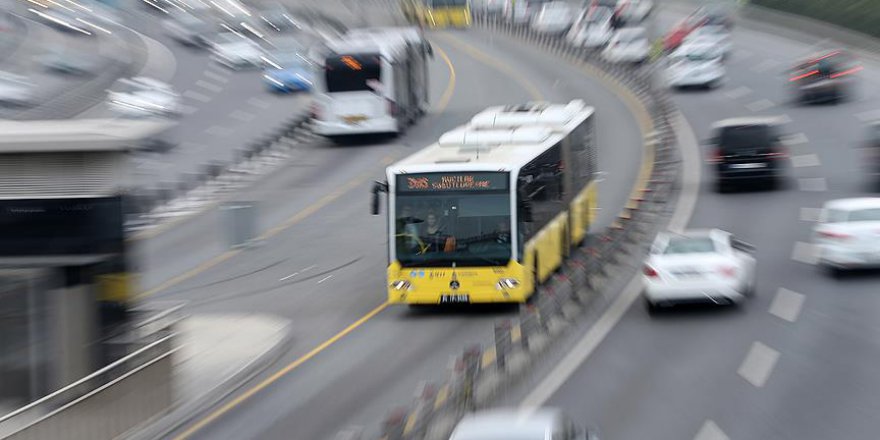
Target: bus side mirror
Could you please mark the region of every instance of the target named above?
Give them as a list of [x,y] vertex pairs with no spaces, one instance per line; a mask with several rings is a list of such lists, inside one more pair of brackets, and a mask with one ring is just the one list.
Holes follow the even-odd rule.
[[378,215],[380,211],[380,203],[379,199],[380,197],[379,193],[383,192],[388,193],[388,183],[384,182],[375,181],[372,189],[371,210],[371,215]]
[[426,47],[426,52],[432,59],[434,56],[433,46],[428,42],[425,43]]

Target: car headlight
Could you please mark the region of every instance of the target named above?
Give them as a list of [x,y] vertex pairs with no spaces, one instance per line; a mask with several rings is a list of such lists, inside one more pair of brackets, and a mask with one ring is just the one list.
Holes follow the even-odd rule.
[[410,282],[406,280],[396,280],[390,284],[390,287],[395,290],[399,291],[406,290],[410,290],[411,286]]
[[520,283],[517,279],[511,278],[501,278],[496,284],[496,290],[503,290],[512,289],[518,287]]

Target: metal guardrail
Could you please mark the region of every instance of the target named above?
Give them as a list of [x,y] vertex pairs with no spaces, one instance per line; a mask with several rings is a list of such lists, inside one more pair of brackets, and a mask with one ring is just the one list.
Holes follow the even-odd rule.
[[99,440],[115,438],[129,429],[161,413],[172,405],[172,355],[177,350],[173,345],[175,335],[169,335],[107,366],[80,380],[0,418],[0,439],[42,439],[55,438]]
[[501,320],[495,323],[493,344],[487,347],[475,346],[467,347],[456,357],[448,377],[442,385],[424,384],[416,394],[417,398],[410,406],[392,410],[381,426],[383,440],[424,439],[446,439],[457,420],[466,413],[485,406],[504,383],[511,381],[523,373],[531,360],[552,342],[552,337],[577,320],[593,301],[606,295],[611,281],[635,272],[651,238],[659,229],[662,219],[670,216],[671,202],[680,187],[679,157],[670,121],[674,110],[666,88],[654,83],[653,66],[629,66],[608,62],[598,57],[598,52],[572,46],[564,39],[537,34],[525,26],[516,26],[500,21],[497,17],[477,16],[474,25],[538,45],[558,55],[592,67],[599,75],[616,82],[631,92],[651,117],[654,131],[644,141],[654,153],[654,163],[644,189],[632,198],[612,226],[597,234],[589,236],[586,243],[571,255],[558,275],[541,287],[533,302],[522,307],[518,318]]

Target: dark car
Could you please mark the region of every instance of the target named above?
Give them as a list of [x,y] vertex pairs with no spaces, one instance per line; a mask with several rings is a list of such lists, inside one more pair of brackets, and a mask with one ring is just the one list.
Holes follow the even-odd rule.
[[836,50],[811,57],[793,67],[790,72],[789,81],[796,101],[803,102],[836,102],[846,99],[854,84],[855,74],[862,69],[853,56],[844,51]]
[[724,192],[731,186],[749,183],[759,183],[768,184],[774,187],[782,180],[788,163],[788,152],[782,141],[778,126],[778,121],[774,118],[737,118],[720,121],[713,125],[714,136],[710,141],[709,163],[716,167],[718,190]]

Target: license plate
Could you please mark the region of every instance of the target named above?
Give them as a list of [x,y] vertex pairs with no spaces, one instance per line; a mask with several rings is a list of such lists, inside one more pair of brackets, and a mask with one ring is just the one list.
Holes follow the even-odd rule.
[[345,116],[343,119],[346,123],[351,124],[356,124],[364,121],[368,118],[367,117],[363,115],[352,115],[348,116]]
[[442,304],[465,303],[469,303],[469,295],[441,295],[440,302]]
[[764,163],[744,163],[742,164],[732,164],[731,163],[730,168],[737,169],[749,169],[764,168],[768,165]]

